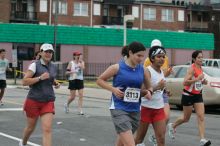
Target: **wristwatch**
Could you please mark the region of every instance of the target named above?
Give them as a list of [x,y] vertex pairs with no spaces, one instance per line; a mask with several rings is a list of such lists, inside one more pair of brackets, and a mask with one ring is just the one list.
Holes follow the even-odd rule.
[[41,78],[41,76],[38,77],[39,81],[43,80]]

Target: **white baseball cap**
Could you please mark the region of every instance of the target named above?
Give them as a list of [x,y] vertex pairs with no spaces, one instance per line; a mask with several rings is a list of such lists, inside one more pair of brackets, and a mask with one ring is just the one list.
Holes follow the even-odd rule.
[[162,47],[162,44],[160,40],[156,39],[154,39],[151,43],[151,47],[156,46]]
[[40,50],[41,51],[45,51],[50,50],[54,52],[53,46],[50,44],[45,43],[41,45]]

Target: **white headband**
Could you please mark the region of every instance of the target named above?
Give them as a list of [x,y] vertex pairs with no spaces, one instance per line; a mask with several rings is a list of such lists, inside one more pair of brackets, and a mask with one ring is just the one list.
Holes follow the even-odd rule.
[[152,52],[151,57],[153,57],[159,54],[166,54],[164,50],[162,48],[158,48],[156,49]]

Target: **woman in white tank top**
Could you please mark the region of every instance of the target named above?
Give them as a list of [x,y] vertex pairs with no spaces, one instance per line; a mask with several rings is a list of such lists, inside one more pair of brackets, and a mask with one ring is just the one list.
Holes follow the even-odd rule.
[[84,61],[82,59],[82,53],[78,51],[74,51],[73,54],[73,60],[68,63],[66,74],[69,75],[69,85],[68,89],[70,90],[70,95],[67,100],[67,101],[64,105],[64,107],[65,113],[69,113],[69,106],[74,99],[75,99],[76,95],[76,91],[78,91],[79,98],[78,101],[78,114],[83,115],[84,115],[84,113],[82,109],[83,103],[83,94],[84,86],[83,75],[83,71],[85,67]]
[[155,133],[157,144],[157,146],[165,146],[165,136],[166,126],[164,108],[163,94],[165,87],[166,83],[163,71],[161,70],[161,66],[163,65],[165,58],[166,53],[163,47],[155,46],[156,47],[152,47],[149,51],[149,56],[150,60],[152,63],[152,65],[146,68],[147,72],[148,72],[150,77],[151,77],[151,86],[153,87],[153,91],[152,98],[149,100],[145,98],[142,98],[141,103],[141,116],[140,125],[137,131],[137,133],[135,139],[137,146],[144,146],[143,141],[147,131],[150,124],[152,124]]

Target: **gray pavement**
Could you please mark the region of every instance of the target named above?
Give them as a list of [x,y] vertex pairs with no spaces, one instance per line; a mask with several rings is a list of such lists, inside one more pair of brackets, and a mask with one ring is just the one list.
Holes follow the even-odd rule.
[[[85,88],[85,92],[84,109],[85,115],[81,116],[77,114],[77,102],[73,102],[70,107],[70,114],[65,114],[63,110],[63,105],[66,101],[69,91],[66,85],[65,85],[58,89],[54,91],[57,93],[56,106],[56,113],[55,118],[53,124],[53,146],[93,146],[91,145],[100,146],[113,146],[116,138],[116,134],[110,116],[109,110],[108,110],[110,99],[111,93],[103,89],[91,88]],[[0,145],[9,146],[17,145],[17,141],[21,139],[22,134],[21,132],[25,125],[25,118],[22,112],[21,108],[27,94],[28,90],[23,90],[28,88],[21,85],[21,80],[17,80],[17,85],[14,85],[14,80],[7,80],[8,86],[4,99],[5,105],[0,108],[0,116],[1,114],[0,123],[0,141],[1,141]],[[180,126],[178,129],[177,134],[175,141],[170,140],[166,134],[166,140],[167,146],[194,146],[199,145],[198,131],[196,124],[197,122],[195,114],[193,114],[189,122]],[[220,114],[206,114],[206,136],[212,140],[212,146],[220,146],[219,128],[219,124]],[[40,146],[41,142],[41,129],[39,123],[35,131],[29,140],[37,145],[30,145],[32,146]],[[170,121],[173,121],[182,114],[182,111],[171,110],[171,117]],[[144,142],[148,145],[150,145],[147,139],[150,132],[148,132]],[[16,110],[18,108],[21,110]],[[149,129],[152,131],[152,128]],[[9,110],[13,109],[13,111]]]
[[[92,98],[103,99],[110,100],[111,94],[112,93],[104,89],[94,88],[89,88],[85,87],[84,92],[84,97]],[[7,83],[9,86],[12,85],[18,87],[16,88],[28,89],[28,87],[26,86],[22,86],[21,83],[21,79],[17,79],[16,82],[16,86],[14,80],[15,79],[7,79]],[[54,89],[55,93],[59,94],[68,95],[70,94],[69,91],[68,87],[65,83],[64,85],[62,84],[59,89]]]

